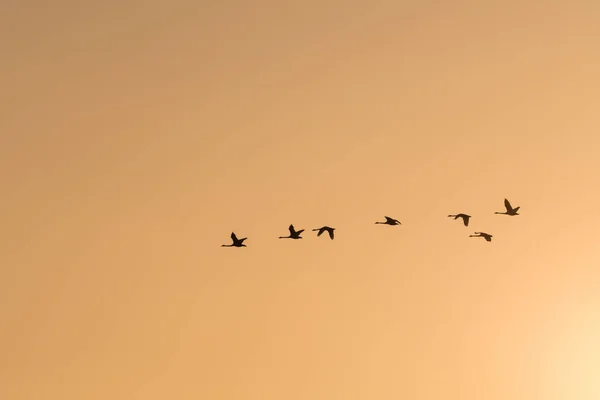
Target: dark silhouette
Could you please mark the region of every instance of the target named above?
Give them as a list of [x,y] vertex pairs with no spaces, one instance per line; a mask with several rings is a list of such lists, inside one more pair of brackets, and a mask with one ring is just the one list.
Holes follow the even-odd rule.
[[238,239],[234,232],[231,233],[232,244],[228,245],[220,245],[223,247],[248,247],[242,243],[248,238],[244,238]]
[[503,214],[512,216],[519,215],[518,212],[518,211],[520,208],[520,206],[515,208],[512,207],[510,203],[507,199],[504,199],[504,203],[506,210],[505,212],[495,212],[495,214]]
[[401,224],[398,220],[391,218],[387,216],[385,216],[386,221],[384,222],[375,222],[375,224],[379,224],[396,225],[401,225]]
[[484,237],[487,242],[491,242],[493,236],[487,233],[481,232],[475,232],[475,234],[473,235],[468,236],[471,237]]
[[472,217],[469,215],[461,213],[460,213],[458,214],[452,215],[448,215],[448,217],[454,217],[455,220],[459,218],[462,218],[464,225],[464,226],[468,226],[469,222],[469,219]]
[[[506,211],[502,212],[495,212],[495,214],[501,214],[513,216],[519,215],[520,206],[513,207],[507,198],[504,199],[504,204]],[[304,239],[301,235],[305,230],[305,229],[296,230],[293,224],[290,224],[288,228],[289,232],[289,236],[279,236],[279,239]],[[316,236],[320,238],[326,231],[331,239],[329,240],[334,240],[336,228],[333,228],[329,226],[323,226],[319,228],[312,229],[313,232],[317,232]],[[222,244],[221,247],[247,247],[244,243],[247,239],[246,237],[242,238],[238,238],[233,231],[231,235],[232,244]],[[452,218],[455,220],[462,219],[463,225],[468,228],[472,216],[465,213],[458,213],[456,214],[450,214],[446,216]],[[393,226],[398,225],[402,225],[401,221],[385,215],[385,221],[378,221],[374,224],[383,224]],[[475,233],[468,236],[471,237],[479,237],[484,238],[486,242],[491,242],[493,237],[491,234],[483,232],[473,232]]]
[[290,235],[288,236],[282,236],[278,237],[281,239],[284,238],[297,239],[301,239],[303,238],[299,235],[305,230],[303,229],[302,229],[298,231],[295,230],[293,225],[292,223],[289,227]]
[[334,238],[334,232],[335,228],[332,228],[327,226],[323,226],[323,227],[316,229],[311,230],[314,231],[318,231],[317,236],[321,236],[325,231],[327,231],[329,235],[331,240],[335,239]]

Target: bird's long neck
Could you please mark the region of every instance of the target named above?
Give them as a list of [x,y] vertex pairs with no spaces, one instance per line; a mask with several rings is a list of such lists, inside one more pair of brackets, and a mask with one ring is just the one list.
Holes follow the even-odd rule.
[[223,245],[225,244],[221,245],[223,247],[232,247],[232,245]]
[[495,214],[504,214],[507,212],[495,212]]
[[375,224],[385,224],[385,222],[375,222]]

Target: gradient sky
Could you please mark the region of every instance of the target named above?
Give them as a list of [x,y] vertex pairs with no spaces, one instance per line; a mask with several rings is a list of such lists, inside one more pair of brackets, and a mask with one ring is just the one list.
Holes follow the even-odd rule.
[[[600,394],[600,252],[598,248],[600,193],[600,3],[593,1],[302,1],[71,1],[9,0],[0,13],[0,175],[2,184],[0,234],[0,398],[10,400],[222,400],[393,400],[598,400]],[[279,241],[290,223],[307,230],[302,241]],[[232,231],[248,237],[247,248],[222,248]],[[309,230],[326,224],[337,228],[335,241],[317,237]],[[505,196],[522,209],[519,217],[499,216]],[[469,228],[445,216],[459,211],[473,215]],[[372,224],[386,214],[401,220],[400,228]],[[477,229],[494,234],[493,243],[467,236]]]

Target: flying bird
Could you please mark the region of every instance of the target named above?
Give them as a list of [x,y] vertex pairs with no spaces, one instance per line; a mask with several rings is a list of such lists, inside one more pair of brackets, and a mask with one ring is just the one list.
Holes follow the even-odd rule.
[[448,217],[454,217],[455,220],[461,217],[465,226],[468,226],[469,222],[469,220],[471,217],[472,216],[463,213],[459,213],[459,214],[452,215],[448,215]]
[[379,224],[396,225],[401,225],[400,221],[397,220],[387,216],[385,216],[386,221],[384,222],[375,222],[375,224]]
[[316,229],[311,230],[314,231],[318,231],[317,236],[321,236],[325,231],[327,231],[331,240],[335,239],[334,238],[334,232],[335,228],[332,228],[327,226],[323,226],[323,227]]
[[492,235],[489,234],[484,232],[475,232],[475,234],[473,235],[468,236],[471,237],[484,237],[487,242],[491,242],[492,238]]
[[284,238],[297,239],[301,239],[303,238],[299,235],[305,230],[303,229],[296,231],[292,223],[289,227],[290,235],[288,236],[282,236],[278,237],[281,239]]
[[509,199],[504,199],[504,203],[506,210],[505,212],[495,212],[495,214],[503,214],[512,216],[519,215],[518,212],[518,211],[520,208],[520,206],[515,208],[513,208],[508,200]]
[[248,247],[244,244],[242,243],[248,238],[244,238],[238,239],[234,232],[231,233],[232,244],[226,245],[224,244],[220,246],[225,247]]

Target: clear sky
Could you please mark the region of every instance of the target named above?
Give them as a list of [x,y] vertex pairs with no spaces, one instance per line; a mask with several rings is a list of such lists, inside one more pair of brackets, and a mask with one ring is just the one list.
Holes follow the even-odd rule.
[[[537,400],[597,400],[600,396],[600,265],[599,234],[600,180],[600,3],[591,0],[555,1],[295,1],[141,1],[9,0],[0,13],[0,241],[0,398],[10,400],[335,400]],[[222,248],[232,231],[247,239],[247,248]],[[305,231],[303,240],[279,240],[290,223]],[[334,242],[309,231],[324,224],[338,228]],[[521,208],[519,217],[500,215],[505,197]],[[459,211],[473,215],[469,228],[446,216]],[[375,225],[385,214],[401,220],[402,226]],[[467,235],[480,230],[495,235],[491,243]]]

